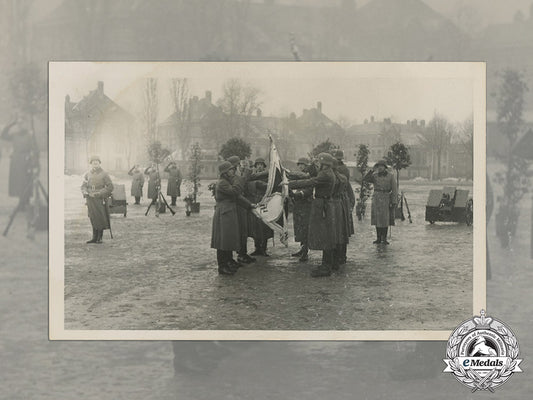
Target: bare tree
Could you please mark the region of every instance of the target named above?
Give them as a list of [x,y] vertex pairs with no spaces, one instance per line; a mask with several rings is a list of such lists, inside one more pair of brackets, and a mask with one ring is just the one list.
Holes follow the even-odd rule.
[[428,124],[423,134],[418,137],[423,147],[431,153],[431,168],[430,177],[432,181],[434,177],[435,163],[437,164],[436,166],[437,180],[441,180],[441,170],[442,158],[448,149],[450,144],[453,130],[453,126],[448,121],[445,117],[439,114],[435,113],[433,118]]
[[238,79],[230,79],[223,85],[223,96],[217,103],[225,115],[226,123],[226,131],[227,137],[237,136],[242,137],[246,137],[249,131],[252,114],[258,110],[261,104],[259,100],[260,90],[251,86],[243,86]]
[[174,108],[174,112],[176,124],[176,129],[175,134],[178,141],[182,159],[185,159],[188,150],[190,146],[191,136],[191,107],[189,95],[189,91],[187,78],[172,78],[170,82],[170,95]]
[[147,144],[154,142],[157,138],[157,129],[158,107],[158,101],[157,78],[146,78],[146,80],[143,89],[143,112],[142,116],[144,127],[143,131]]

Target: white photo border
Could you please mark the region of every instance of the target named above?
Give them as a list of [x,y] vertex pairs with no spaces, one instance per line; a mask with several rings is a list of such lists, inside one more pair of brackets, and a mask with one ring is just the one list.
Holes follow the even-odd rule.
[[[49,63],[49,212],[50,230],[49,253],[49,340],[183,340],[208,341],[213,340],[236,341],[379,341],[390,340],[447,341],[452,331],[442,330],[367,330],[363,331],[259,330],[65,330],[64,273],[64,208],[65,204],[64,175],[65,146],[64,95],[71,88],[64,87],[62,78],[73,71],[77,64],[99,64],[91,62],[54,61]],[[474,210],[473,239],[473,284],[472,315],[477,315],[481,309],[486,309],[486,216],[485,212],[486,196],[486,62],[246,62],[119,62],[111,62],[125,69],[129,65],[142,65],[154,71],[174,67],[178,64],[203,68],[211,68],[215,71],[231,69],[243,71],[256,66],[269,73],[290,76],[304,72],[336,69],[346,72],[350,67],[367,71],[369,78],[398,77],[398,71],[420,72],[420,76],[436,77],[455,77],[459,74],[472,79],[473,98],[474,148],[473,188]]]

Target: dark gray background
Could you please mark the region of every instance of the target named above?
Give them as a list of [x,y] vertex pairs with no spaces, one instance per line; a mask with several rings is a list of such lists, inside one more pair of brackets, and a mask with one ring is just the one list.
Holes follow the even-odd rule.
[[[533,25],[527,1],[466,2],[462,1],[375,0],[358,2],[355,12],[365,18],[357,18],[348,12],[336,13],[330,8],[282,7],[277,0],[271,10],[254,11],[249,2],[201,1],[202,12],[182,11],[192,3],[185,1],[96,1],[94,10],[78,7],[88,2],[71,2],[72,8],[54,10],[62,1],[42,1],[24,24],[11,13],[14,2],[2,1],[2,27],[11,34],[2,34],[1,125],[7,124],[11,113],[6,77],[15,60],[13,50],[26,49],[45,75],[47,60],[273,60],[292,60],[288,37],[294,31],[301,60],[401,61],[488,61],[488,116],[494,115],[495,102],[489,95],[497,89],[496,72],[508,66],[523,71],[529,86],[533,88]],[[24,219],[19,217],[7,238],[0,237],[0,311],[1,397],[12,399],[56,399],[60,398],[109,399],[182,398],[186,399],[369,398],[425,399],[476,398],[482,394],[472,394],[449,374],[442,374],[445,342],[317,342],[306,343],[270,342],[234,343],[105,342],[48,342],[47,337],[47,234],[40,233],[34,242],[26,240]],[[492,279],[487,282],[487,313],[500,319],[513,329],[521,346],[524,373],[513,376],[497,394],[509,399],[529,398],[533,385],[528,365],[533,352],[532,316],[531,221],[532,200],[529,192],[518,206],[521,214],[517,235],[510,249],[503,249],[496,238],[494,220],[487,221]],[[0,162],[0,222],[3,228],[17,201],[7,197],[8,152],[4,150]],[[488,134],[487,169],[491,181],[502,167],[493,156],[500,146],[497,132]],[[42,142],[46,143],[46,120],[36,126]],[[526,98],[525,119],[531,116],[531,90]],[[341,2],[311,2],[315,5],[329,4],[337,7]],[[47,162],[47,153],[43,150],[43,167]],[[42,179],[46,185],[46,167]],[[493,182],[496,194],[500,188]]]

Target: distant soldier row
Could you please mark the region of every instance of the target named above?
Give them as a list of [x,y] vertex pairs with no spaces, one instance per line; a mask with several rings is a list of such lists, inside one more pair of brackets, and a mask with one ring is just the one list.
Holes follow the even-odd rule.
[[[161,187],[161,178],[156,164],[152,164],[144,170],[144,174],[143,173],[139,165],[135,165],[128,173],[132,177],[131,194],[135,199],[135,204],[140,204],[140,200],[143,195],[143,188],[145,180],[144,175],[148,175],[148,185],[147,196],[154,204],[158,197],[158,193]],[[177,198],[181,196],[181,190],[182,176],[180,171],[175,162],[170,162],[163,171],[168,172],[167,195],[171,197],[171,205],[175,207]]]

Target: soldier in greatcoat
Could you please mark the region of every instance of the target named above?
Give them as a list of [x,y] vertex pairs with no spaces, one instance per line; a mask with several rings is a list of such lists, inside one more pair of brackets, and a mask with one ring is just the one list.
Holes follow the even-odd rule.
[[215,198],[216,202],[215,211],[213,218],[211,248],[217,249],[217,256],[218,270],[219,274],[228,275],[233,275],[236,271],[240,264],[233,259],[232,251],[239,251],[241,247],[241,239],[240,226],[238,222],[238,204],[247,210],[255,206],[242,196],[243,190],[240,179],[236,179],[235,175],[236,167],[226,160],[218,167],[220,176],[215,188]]
[[138,205],[140,204],[140,200],[143,195],[144,175],[139,167],[139,165],[135,165],[128,173],[132,177],[131,190],[131,195],[136,199],[134,204]]
[[111,196],[113,189],[113,184],[108,174],[100,166],[101,162],[99,156],[92,156],[90,160],[91,169],[85,174],[81,189],[83,195],[86,200],[88,211],[88,215],[90,219],[93,231],[93,238],[86,243],[102,243],[103,230],[110,229],[109,210],[107,200]]
[[[300,242],[300,250],[297,252],[290,255],[294,257],[299,257],[299,261],[303,262],[308,260],[308,238],[309,220],[311,209],[311,205],[313,198],[313,188],[311,187],[291,190],[290,194],[293,201],[293,213],[294,239],[296,242]],[[293,173],[289,173],[289,179],[305,179],[310,177],[309,173],[310,160],[304,157],[297,160],[297,166],[299,169],[299,176]]]
[[[255,160],[253,167],[254,171],[250,176],[248,180],[246,193],[249,200],[254,203],[260,202],[265,194],[267,188],[268,174],[266,162],[263,158],[260,157]],[[257,217],[252,213],[248,213],[248,236],[254,239],[254,252],[251,253],[251,256],[269,256],[267,253],[267,243],[268,239],[273,238],[274,234],[273,230],[263,223],[261,219]]]
[[12,142],[12,151],[9,172],[8,193],[10,197],[18,197],[24,207],[27,205],[32,195],[32,170],[38,153],[36,144],[34,139],[30,133],[27,120],[23,118],[19,118],[8,124],[2,131],[1,138]]
[[311,272],[311,277],[321,277],[331,275],[332,267],[334,260],[337,236],[335,225],[337,223],[336,218],[336,212],[332,199],[337,179],[333,171],[334,158],[329,153],[319,153],[318,158],[320,169],[316,177],[312,177],[308,179],[297,180],[289,182],[289,190],[310,187],[314,187],[314,198],[311,205],[308,234],[308,243],[309,249],[319,250],[323,250],[322,264]]
[[[246,207],[240,204],[237,207],[238,222],[239,226],[240,240],[241,245],[238,251],[238,257],[237,261],[241,263],[251,263],[257,260],[256,259],[247,254],[247,244],[249,227],[248,224],[248,211]],[[235,176],[235,180],[242,189],[242,194],[246,197],[246,190],[251,171],[245,163],[244,161],[243,164],[238,156],[230,156],[227,161],[231,163],[236,168]]]
[[374,165],[374,167],[365,175],[364,179],[374,185],[374,193],[372,199],[371,220],[371,224],[376,226],[376,233],[377,237],[373,244],[390,244],[387,240],[388,227],[394,225],[394,213],[397,203],[397,191],[396,180],[393,174],[387,168],[386,161],[381,160]]
[[[352,236],[354,234],[353,211],[355,204],[355,196],[349,179],[350,175],[349,170],[343,162],[344,154],[342,150],[338,149],[333,153],[336,160],[334,169],[338,178],[342,181],[340,192],[340,197],[343,210],[348,237]],[[345,264],[346,262],[347,245],[348,241],[339,244],[337,250],[337,254],[340,264]],[[347,178],[345,180],[341,177]]]
[[145,169],[144,174],[148,175],[148,190],[147,194],[148,198],[152,200],[152,204],[156,203],[161,185],[160,177],[157,165],[153,162],[150,166]]
[[172,202],[171,205],[174,206],[176,205],[176,199],[181,196],[180,188],[182,181],[182,176],[181,172],[177,166],[175,162],[171,161],[167,166],[164,171],[168,173],[167,195],[171,197]]

